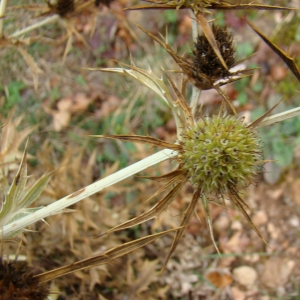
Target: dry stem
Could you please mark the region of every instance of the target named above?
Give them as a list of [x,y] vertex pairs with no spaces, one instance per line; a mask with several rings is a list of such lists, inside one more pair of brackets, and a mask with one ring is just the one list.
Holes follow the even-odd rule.
[[6,10],[7,0],[1,0],[0,7],[0,40],[3,36],[3,32],[4,18],[5,12]]
[[31,25],[23,29],[17,31],[8,37],[12,38],[16,38],[26,33],[43,26],[47,24],[51,23],[59,19],[59,15],[54,15],[52,16],[47,18],[41,21]]

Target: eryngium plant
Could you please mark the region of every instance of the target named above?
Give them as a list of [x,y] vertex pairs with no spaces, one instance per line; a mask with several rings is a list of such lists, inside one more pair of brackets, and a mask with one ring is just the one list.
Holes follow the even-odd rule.
[[157,217],[166,210],[184,185],[189,182],[194,186],[194,193],[191,201],[185,212],[175,237],[165,265],[184,234],[187,226],[194,213],[199,200],[202,204],[211,234],[212,240],[218,250],[213,237],[211,217],[208,202],[213,196],[216,200],[221,198],[225,205],[225,199],[230,199],[246,218],[257,234],[264,240],[254,224],[246,210],[249,206],[241,197],[239,192],[250,185],[266,161],[262,160],[262,147],[259,138],[256,133],[255,129],[267,114],[264,115],[254,122],[248,125],[236,116],[229,115],[222,109],[218,115],[197,120],[191,115],[191,109],[183,102],[179,102],[185,117],[183,130],[178,141],[173,144],[148,136],[109,135],[103,136],[96,136],[153,145],[171,149],[175,152],[170,159],[178,162],[177,169],[167,174],[156,177],[147,177],[151,179],[166,183],[155,195],[166,190],[170,191],[148,211],[111,229],[107,233],[113,232],[131,227]]
[[[105,136],[109,138],[144,143],[162,147],[167,149],[146,159],[75,192],[37,211],[33,214],[25,216],[17,220],[11,221],[3,227],[0,238],[7,238],[13,233],[41,219],[59,211],[119,181],[163,160],[174,159],[179,163],[177,169],[165,175],[149,178],[155,180],[165,182],[164,186],[154,194],[156,195],[168,189],[168,193],[153,206],[149,211],[110,230],[111,232],[130,227],[156,217],[168,207],[183,186],[189,181],[194,187],[194,193],[181,221],[182,226],[178,228],[168,258],[175,249],[183,235],[198,203],[202,203],[213,239],[210,213],[208,203],[214,197],[223,201],[228,197],[239,209],[260,237],[260,234],[252,222],[246,210],[248,206],[240,196],[240,192],[251,183],[265,162],[262,157],[262,151],[259,138],[255,129],[262,124],[269,125],[300,114],[298,109],[278,115],[273,118],[266,118],[267,113],[251,124],[247,124],[236,115],[226,96],[217,86],[222,85],[215,80],[230,80],[232,75],[230,68],[235,62],[232,38],[223,39],[226,29],[220,27],[219,32],[224,32],[219,39],[215,30],[204,18],[202,14],[207,12],[207,9],[289,9],[285,8],[251,4],[240,4],[232,5],[222,1],[164,1],[148,0],[153,3],[166,3],[164,8],[190,8],[195,12],[197,21],[201,25],[207,41],[201,36],[201,43],[209,43],[215,55],[207,61],[209,67],[210,59],[217,66],[219,58],[222,66],[211,72],[205,71],[204,65],[205,61],[197,56],[202,51],[197,51],[197,43],[194,51],[195,59],[191,61],[180,56],[172,50],[167,43],[160,42],[182,70],[188,80],[193,84],[192,77],[188,72],[189,68],[202,79],[203,75],[207,76],[211,88],[215,88],[219,91],[230,108],[225,109],[225,103],[217,115],[196,117],[192,114],[193,106],[187,104],[185,97],[185,86],[181,87],[181,92],[169,78],[169,82],[175,93],[175,99],[161,78],[156,77],[151,71],[143,70],[133,65],[127,66],[123,64],[121,68],[103,69],[102,71],[118,73],[131,77],[152,90],[166,102],[172,110],[177,126],[177,140],[173,143],[169,143],[147,136]],[[81,261],[43,274],[35,275],[41,283],[74,271],[109,262],[118,257],[126,254],[167,233],[168,231],[123,244],[108,251],[99,257]],[[299,71],[292,58],[287,57],[288,66],[292,67],[299,79]],[[273,45],[273,49],[284,59],[287,55]],[[236,73],[236,80],[242,78],[243,73]],[[230,44],[224,44],[223,40],[231,40]],[[204,53],[204,57],[208,57],[212,53]],[[270,41],[260,34],[266,42]],[[229,53],[229,60],[225,57]],[[196,68],[196,62],[200,62]],[[205,89],[205,85],[199,88]]]
[[[155,195],[169,189],[167,194],[161,199],[148,211],[111,229],[109,233],[131,227],[157,217],[167,209],[181,189],[189,181],[195,189],[192,199],[185,212],[165,264],[176,247],[182,237],[199,201],[201,202],[211,234],[212,240],[218,250],[213,237],[212,226],[209,205],[210,199],[221,200],[225,206],[225,199],[231,200],[244,216],[258,235],[264,240],[252,221],[247,211],[248,206],[241,196],[241,191],[254,182],[255,177],[262,169],[264,164],[262,146],[256,131],[256,128],[271,110],[252,123],[247,125],[243,119],[237,116],[226,95],[218,88],[224,98],[224,102],[218,114],[210,116],[195,117],[183,94],[179,90],[169,77],[168,78],[177,98],[177,100],[167,102],[179,109],[173,109],[178,129],[177,141],[173,144],[148,136],[113,135],[97,136],[113,139],[143,143],[170,149],[175,152],[170,159],[178,161],[177,169],[165,175],[149,178],[166,183]],[[225,80],[231,73],[224,68],[218,60],[216,53],[212,49],[205,36],[199,36],[196,45],[193,62],[189,62],[175,53],[169,46],[154,37],[158,41],[163,45],[182,69],[184,73],[190,79],[189,67],[194,69],[201,78],[205,77],[215,88],[219,86],[214,84],[215,79]],[[235,64],[235,53],[231,35],[227,34],[227,28],[212,27],[222,51],[223,59],[230,65]],[[209,69],[209,62],[204,58],[209,57],[215,67],[214,69]],[[137,67],[131,66],[135,72],[142,72]],[[237,80],[244,76],[234,73]],[[120,72],[116,70],[104,69],[103,71]],[[124,70],[125,74],[131,74],[129,70]],[[195,60],[198,65],[194,68]],[[153,36],[143,29],[148,35]],[[165,95],[171,94],[165,91]],[[228,109],[224,103],[228,103]],[[148,82],[144,84],[149,86]]]

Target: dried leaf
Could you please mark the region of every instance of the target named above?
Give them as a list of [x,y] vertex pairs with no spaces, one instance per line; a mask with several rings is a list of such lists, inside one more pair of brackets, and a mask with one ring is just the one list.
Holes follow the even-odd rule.
[[145,260],[140,268],[140,269],[136,277],[131,280],[130,281],[130,287],[133,292],[137,295],[135,296],[143,296],[139,294],[141,294],[149,289],[149,285],[154,281],[157,276],[157,272],[156,272],[158,261],[159,260],[148,261],[150,260]]
[[137,178],[141,178],[153,180],[159,182],[160,182],[164,181],[169,180],[175,176],[182,174],[182,171],[179,169],[172,171],[166,174],[159,176],[137,176]]
[[266,245],[268,245],[264,238],[262,236],[257,228],[252,221],[250,217],[246,211],[244,207],[248,207],[247,205],[242,198],[238,195],[237,191],[236,191],[231,187],[232,188],[228,191],[229,195],[230,198],[239,210],[244,216],[253,229],[257,234],[263,241]]
[[219,93],[228,105],[232,111],[235,116],[237,115],[236,111],[233,105],[228,97],[219,86],[215,85],[217,86],[214,86],[215,90]]
[[37,92],[38,86],[38,75],[43,73],[41,69],[39,68],[38,67],[33,58],[20,46],[16,46],[16,47],[22,56],[29,67],[32,73],[34,83],[34,87]]
[[286,52],[282,50],[272,42],[271,42],[269,38],[264,35],[256,26],[251,23],[252,22],[247,21],[247,22],[252,29],[256,32],[269,47],[286,63],[289,68],[299,81],[300,81],[300,70],[296,64],[295,59],[289,56]]
[[[165,101],[165,103],[171,107],[173,106],[173,101],[171,97],[170,93],[162,80],[158,78],[155,74],[153,74],[151,70],[147,71],[137,67],[133,63],[129,65],[123,63],[119,63],[122,68],[104,68],[100,69],[88,68],[88,70],[99,70],[103,72],[117,73],[128,76],[136,80],[144,85],[150,89]],[[124,68],[127,67],[128,69]]]
[[6,120],[4,120],[5,125],[2,131],[1,135],[1,139],[0,160],[3,162],[7,162],[18,158],[22,159],[23,153],[18,151],[19,147],[28,136],[38,125],[26,128],[19,132],[17,128],[19,126],[24,116],[25,115],[21,115],[14,119],[13,118],[15,110],[13,108],[9,114]]
[[130,253],[138,249],[167,234],[176,231],[181,228],[176,228],[169,230],[165,231],[135,240],[121,245],[113,248],[109,250],[104,253],[91,258],[85,259],[71,264],[63,267],[34,276],[34,277],[38,278],[39,282],[46,282],[58,277],[59,277],[81,270],[103,264],[112,262],[115,259]]
[[68,38],[66,47],[64,53],[63,57],[63,61],[65,61],[66,57],[70,51],[72,47],[74,37],[75,35],[77,39],[84,44],[87,49],[92,50],[90,45],[88,43],[85,38],[76,28],[76,20],[72,19],[68,19],[67,21],[63,23],[65,26],[67,33]]
[[190,125],[194,125],[194,119],[193,117],[191,108],[188,105],[186,100],[183,95],[177,88],[171,79],[167,74],[165,74],[175,93],[177,97],[177,101],[178,101],[184,113],[185,120],[182,120],[182,123],[185,124]]
[[161,213],[167,209],[174,199],[174,198],[179,192],[186,182],[186,180],[183,176],[179,175],[177,179],[177,185],[160,200],[150,209],[146,212],[137,217],[136,217],[117,226],[109,230],[106,234],[125,229],[142,223],[154,218],[157,218]]
[[216,287],[219,288],[224,288],[229,285],[233,282],[233,279],[231,275],[221,269],[215,269],[217,270],[212,270],[210,271],[205,275],[206,279]]
[[[131,77],[150,89],[160,97],[172,110],[177,127],[178,128],[182,127],[181,121],[181,117],[185,114],[181,111],[181,107],[176,104],[173,100],[170,92],[164,83],[163,80],[154,75],[151,70],[146,71],[142,69],[137,67],[131,61],[131,66],[123,63],[119,63],[122,68],[106,68],[100,69],[88,68],[88,70],[99,70],[103,72],[118,73],[127,76]],[[139,28],[143,30],[140,26]],[[134,25],[138,26],[137,24]]]
[[202,203],[203,211],[204,209],[205,218],[209,228],[211,238],[214,246],[218,253],[220,254],[220,252],[215,241],[213,233],[213,227],[212,223],[210,210],[208,201],[204,194],[200,198]]
[[180,170],[179,171],[178,173],[174,172],[172,176],[169,176],[169,180],[165,185],[160,188],[149,198],[145,201],[147,202],[149,201],[164,191],[171,186],[172,186],[178,182],[178,178],[183,178],[181,177],[185,176],[185,172],[184,172]]
[[260,123],[277,107],[282,100],[279,100],[281,101],[277,101],[279,102],[277,103],[270,109],[265,113],[257,119],[248,125],[247,127],[251,127],[254,128],[259,127]]
[[201,192],[200,189],[197,189],[193,196],[193,197],[189,205],[184,214],[184,216],[182,220],[180,225],[181,229],[178,230],[174,239],[170,250],[163,266],[161,272],[164,270],[172,254],[175,250],[177,246],[182,238],[185,232],[193,214],[194,214],[196,205],[197,205],[200,195]]
[[104,138],[133,142],[152,145],[174,150],[176,151],[181,149],[181,145],[173,144],[157,139],[150,136],[128,135],[90,135],[91,137]]

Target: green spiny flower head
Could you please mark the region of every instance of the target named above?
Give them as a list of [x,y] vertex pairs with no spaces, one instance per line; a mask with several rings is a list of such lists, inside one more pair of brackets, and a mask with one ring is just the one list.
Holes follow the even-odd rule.
[[193,186],[201,188],[202,194],[209,194],[222,195],[233,188],[244,188],[249,185],[262,167],[263,163],[262,156],[263,156],[261,143],[254,130],[246,126],[241,119],[231,116],[215,116],[201,119],[192,127],[186,130],[182,142],[182,149],[179,159],[183,170],[187,171]]

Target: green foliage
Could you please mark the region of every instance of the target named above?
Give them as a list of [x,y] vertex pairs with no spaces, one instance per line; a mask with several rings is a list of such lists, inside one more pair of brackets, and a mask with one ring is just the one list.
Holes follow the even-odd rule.
[[21,93],[22,91],[26,86],[24,82],[17,81],[13,81],[9,83],[7,87],[7,93],[8,91],[7,99],[5,103],[5,109],[11,109],[17,104],[21,103],[22,99]]
[[176,23],[178,19],[177,12],[173,10],[167,10],[163,12],[163,16],[164,18],[166,23]]
[[216,12],[215,16],[217,24],[220,26],[225,26],[226,24],[225,19],[225,15],[223,11],[220,11]]
[[281,46],[284,45],[289,45],[295,41],[299,41],[300,37],[300,33],[299,28],[300,17],[296,16],[289,22],[284,22],[279,30],[274,37],[274,38],[273,42]]
[[238,92],[237,99],[240,105],[244,105],[247,103],[248,99],[248,95],[246,90],[244,89],[249,85],[250,79],[248,78],[244,78],[244,79],[236,81],[234,84],[234,87],[237,92]]
[[237,44],[236,50],[238,58],[239,59],[243,59],[253,54],[254,53],[254,49],[253,44],[249,41],[246,42]]
[[33,56],[36,57],[48,52],[49,50],[49,49],[48,45],[39,42],[35,42],[31,44],[30,45],[28,49],[28,53]]
[[82,75],[79,75],[75,77],[75,82],[80,85],[83,86],[87,85],[87,83]]
[[25,151],[19,169],[6,195],[0,211],[0,226],[2,227],[5,225],[10,223],[39,209],[38,207],[32,208],[28,208],[40,195],[48,183],[50,178],[49,174],[43,176],[27,191],[25,190],[28,177],[27,172],[26,153],[26,149]]

